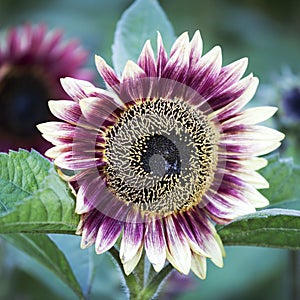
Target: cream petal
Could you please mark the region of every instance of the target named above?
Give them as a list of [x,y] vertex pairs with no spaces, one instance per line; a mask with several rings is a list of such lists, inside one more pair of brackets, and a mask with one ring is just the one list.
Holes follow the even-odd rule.
[[254,188],[248,187],[250,188],[245,189],[244,192],[245,197],[249,200],[249,202],[253,204],[253,206],[257,208],[261,208],[266,206],[270,204],[267,198],[265,197],[259,192]]
[[244,143],[249,144],[261,142],[260,143],[266,142],[267,143],[271,141],[280,141],[284,139],[285,135],[277,130],[263,126],[257,125],[249,126],[251,125],[243,127],[241,130],[238,125],[236,130],[235,127],[233,127],[221,134],[221,143],[223,140],[227,143],[234,143],[238,142],[240,145]]
[[67,152],[71,151],[72,147],[72,145],[68,144],[61,144],[63,145],[58,145],[49,149],[45,152],[45,156],[47,156],[49,158],[54,159],[58,157],[60,155],[66,152]]
[[263,176],[256,172],[252,172],[240,170],[242,171],[238,172],[237,171],[237,176],[241,178],[246,182],[252,185],[256,188],[258,189],[262,189],[269,188],[269,184],[265,178]]
[[206,261],[206,257],[203,256],[192,252],[191,269],[195,274],[197,276],[201,279],[205,279],[206,277],[207,265]]
[[[259,170],[267,166],[268,162],[267,159],[259,157],[249,157],[251,158],[241,159],[237,160],[238,163],[247,169],[254,170]],[[235,161],[236,163],[236,160],[234,160]],[[232,159],[231,161],[233,161]]]
[[124,263],[123,264],[124,271],[127,276],[132,272],[139,262],[143,251],[143,245],[140,246],[142,247],[140,247],[135,255],[132,259]]
[[223,125],[221,126],[231,126],[243,124],[244,125],[253,125],[264,121],[268,119],[274,115],[278,109],[279,108],[267,106],[265,107],[256,107],[247,109],[236,116],[227,120],[221,124]]

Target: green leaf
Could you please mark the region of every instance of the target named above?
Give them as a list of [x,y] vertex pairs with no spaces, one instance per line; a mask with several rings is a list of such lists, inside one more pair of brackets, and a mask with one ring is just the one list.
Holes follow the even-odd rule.
[[74,214],[74,200],[66,183],[61,180],[51,163],[35,151],[29,152],[21,149],[19,152],[11,152],[8,154],[0,154],[0,233],[21,233],[42,232],[53,233],[57,232],[62,233],[74,233],[80,217]]
[[266,178],[270,185],[269,189],[260,190],[262,194],[269,199],[271,205],[276,205],[276,207],[280,206],[285,208],[296,209],[300,209],[300,167],[295,165],[292,158],[280,158],[276,155],[269,158],[268,162],[268,166],[259,172]]
[[135,61],[137,60],[145,42],[149,39],[151,40],[153,46],[156,45],[157,31],[159,31],[164,39],[164,44],[168,50],[171,46],[175,39],[174,30],[166,15],[160,6],[157,0],[137,0],[124,12],[117,25],[115,33],[114,42],[112,48],[113,53],[112,58],[115,70],[120,75],[128,59]]
[[222,240],[225,245],[243,245],[268,247],[283,248],[296,250],[300,250],[300,211],[284,209],[268,209],[244,216],[224,226],[217,226],[218,232]]
[[58,277],[68,286],[72,289],[79,299],[84,299],[84,297],[79,284],[74,275],[69,263],[64,254],[48,236],[44,234],[6,234],[1,236],[16,247],[35,259],[46,267],[51,271]]

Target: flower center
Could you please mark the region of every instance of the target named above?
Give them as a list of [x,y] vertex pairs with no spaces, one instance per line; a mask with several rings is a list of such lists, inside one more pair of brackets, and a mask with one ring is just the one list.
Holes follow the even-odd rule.
[[49,115],[48,109],[46,104],[49,97],[49,91],[44,81],[42,76],[39,76],[35,69],[25,68],[15,68],[9,69],[2,78],[0,84],[0,103],[1,107],[0,116],[0,126],[3,131],[12,135],[18,136],[22,138],[31,136],[37,133],[35,125],[46,119]]
[[289,118],[291,118],[295,121],[299,121],[300,119],[300,88],[293,88],[293,89],[287,92],[284,96],[283,102],[286,113],[287,114]]
[[[162,135],[155,134],[151,136],[144,137],[144,140],[138,141],[137,146],[139,145],[143,147],[144,149],[138,160],[133,161],[134,167],[138,168],[142,168],[144,172],[148,174],[152,172],[154,176],[158,176],[162,177],[168,175],[176,174],[180,174],[181,163],[180,158],[180,154],[175,144],[168,138]],[[131,155],[134,157],[134,154]]]
[[128,203],[133,203],[137,205],[144,211],[167,214],[177,211],[183,211],[201,202],[203,194],[207,191],[212,182],[217,161],[217,144],[218,134],[214,126],[203,114],[179,99],[168,100],[160,98],[145,101],[129,107],[121,114],[118,121],[106,133],[106,143],[105,158],[107,162],[106,175],[108,188],[120,199]]

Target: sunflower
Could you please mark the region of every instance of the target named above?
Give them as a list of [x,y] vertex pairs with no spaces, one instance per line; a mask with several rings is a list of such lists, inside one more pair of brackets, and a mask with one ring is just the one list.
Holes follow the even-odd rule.
[[145,44],[137,62],[128,61],[120,78],[101,57],[96,56],[96,66],[107,86],[106,90],[95,87],[91,83],[68,78],[62,79],[62,85],[74,101],[50,101],[49,106],[52,113],[64,122],[48,122],[38,126],[44,137],[56,146],[45,152],[60,169],[74,170],[74,176],[61,175],[76,189],[76,212],[82,216],[76,232],[82,235],[82,249],[95,244],[96,253],[100,254],[110,249],[120,237],[119,253],[126,274],[130,274],[137,265],[144,250],[157,273],[163,268],[167,259],[180,273],[187,274],[191,270],[202,279],[206,277],[206,257],[222,268],[224,251],[221,241],[214,227],[215,223],[224,224],[241,215],[255,212],[255,208],[267,205],[268,201],[256,189],[268,187],[268,182],[255,171],[266,165],[266,159],[256,157],[268,153],[278,147],[284,135],[279,132],[256,124],[269,118],[277,111],[275,107],[265,107],[242,109],[254,95],[259,80],[251,74],[241,80],[247,66],[247,59],[241,59],[222,68],[221,49],[217,46],[202,57],[202,41],[198,30],[190,41],[187,32],[179,36],[173,45],[169,58],[158,33],[156,58],[149,40]]
[[0,46],[0,103],[1,107],[0,118],[0,151],[6,151],[13,148],[16,149],[20,147],[29,148],[34,147],[40,150],[45,149],[45,141],[41,139],[35,125],[50,117],[47,105],[48,98],[64,98],[68,96],[61,87],[59,79],[66,76],[71,76],[76,78],[88,80],[92,79],[91,72],[83,68],[84,63],[86,62],[87,52],[81,48],[75,40],[63,43],[61,31],[49,31],[45,25],[34,25],[27,24],[22,26],[9,29],[5,34],[6,38],[1,41]]

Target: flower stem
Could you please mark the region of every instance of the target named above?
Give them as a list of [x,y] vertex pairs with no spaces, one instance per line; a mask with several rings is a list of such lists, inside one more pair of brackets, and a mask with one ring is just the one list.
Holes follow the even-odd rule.
[[[145,253],[143,253],[140,261],[138,265],[132,274],[128,275],[125,274],[122,263],[119,256],[119,251],[116,247],[112,247],[109,251],[114,260],[119,267],[124,279],[124,283],[128,290],[130,300],[146,300],[153,299],[157,294],[160,287],[173,269],[173,268],[169,263],[158,273],[155,272],[152,266],[147,266],[146,261]],[[149,272],[148,276],[146,273]]]
[[132,295],[136,295],[139,293],[140,289],[139,285],[134,275],[133,274],[127,275],[125,274],[122,263],[119,256],[119,251],[114,247],[112,247],[109,251],[109,252],[114,259],[114,260],[117,264],[119,266],[119,270],[120,270],[123,276],[124,282],[129,292],[129,298],[132,299]]
[[160,287],[164,282],[173,269],[173,267],[168,263],[162,270],[153,277],[152,277],[143,290],[141,290],[138,296],[138,298],[134,298],[134,300],[144,300],[153,299],[157,294]]

